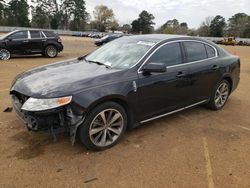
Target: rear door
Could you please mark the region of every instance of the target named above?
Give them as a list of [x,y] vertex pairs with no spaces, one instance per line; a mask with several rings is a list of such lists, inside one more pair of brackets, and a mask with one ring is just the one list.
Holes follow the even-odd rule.
[[42,37],[42,33],[40,31],[36,30],[30,30],[29,33],[30,31],[29,47],[29,49],[32,53],[37,52],[42,52],[43,50],[43,45],[45,41],[44,37],[43,39]]
[[183,62],[182,48],[179,42],[175,42],[166,44],[158,48],[153,54],[146,62],[144,65],[148,63],[166,63],[167,71],[163,73],[152,73],[149,75],[145,75],[140,69],[138,74],[139,78],[138,94],[139,108],[139,113],[143,120],[159,115],[165,112],[169,112],[180,108],[185,106],[189,104],[188,95],[187,90],[189,89],[188,72],[188,65],[182,64]]
[[187,60],[186,63],[189,64],[190,78],[190,82],[192,86],[192,92],[190,97],[188,98],[192,99],[193,103],[202,101],[203,100],[209,98],[214,87],[218,81],[220,77],[220,70],[219,72],[220,66],[217,56],[217,50],[211,45],[207,43],[198,41],[187,41],[183,42],[185,48]]

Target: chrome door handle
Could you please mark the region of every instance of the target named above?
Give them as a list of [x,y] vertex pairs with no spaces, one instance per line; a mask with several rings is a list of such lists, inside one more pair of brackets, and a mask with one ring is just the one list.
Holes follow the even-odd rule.
[[30,41],[26,40],[24,41],[22,42],[24,43],[28,43]]

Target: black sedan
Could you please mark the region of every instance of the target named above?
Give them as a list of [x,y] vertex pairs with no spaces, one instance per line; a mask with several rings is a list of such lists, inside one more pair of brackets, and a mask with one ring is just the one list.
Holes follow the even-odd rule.
[[97,46],[100,46],[107,43],[119,38],[123,36],[122,34],[108,34],[106,35],[100,39],[96,40],[95,43]]
[[56,57],[63,49],[62,41],[59,36],[51,31],[29,30],[17,30],[0,37],[0,59],[2,60],[6,60],[10,59],[13,54],[23,55],[40,54],[52,58]]
[[36,131],[50,131],[54,133],[60,130],[69,132],[73,142],[78,132],[81,141],[87,148],[95,150],[105,150],[118,142],[127,128],[135,127],[147,122],[199,105],[204,104],[212,110],[219,110],[225,105],[229,96],[236,88],[240,79],[240,58],[230,54],[215,44],[203,39],[170,35],[141,35],[121,38],[107,44],[86,56],[37,68],[23,73],[16,77],[11,88],[10,94],[12,95],[14,109],[29,130]]

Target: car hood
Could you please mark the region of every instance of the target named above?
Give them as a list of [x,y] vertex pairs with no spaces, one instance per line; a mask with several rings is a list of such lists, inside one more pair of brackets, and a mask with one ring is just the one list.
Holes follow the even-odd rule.
[[65,96],[72,95],[76,92],[107,83],[113,81],[117,78],[119,78],[119,72],[123,72],[121,70],[113,69],[108,69],[104,66],[98,65],[93,63],[89,63],[83,60],[73,59],[69,60],[44,66],[33,69],[25,72],[17,76],[13,82],[11,89],[11,93],[15,91],[25,95],[30,96],[36,98],[49,98]]

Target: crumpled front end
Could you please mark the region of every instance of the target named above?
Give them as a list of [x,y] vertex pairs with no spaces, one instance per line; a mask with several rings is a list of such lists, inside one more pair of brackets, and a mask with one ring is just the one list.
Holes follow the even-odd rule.
[[48,132],[52,134],[56,139],[56,134],[64,132],[70,133],[70,137],[73,144],[74,143],[77,129],[79,125],[83,123],[84,109],[72,101],[70,104],[58,108],[42,111],[34,112],[22,110],[22,107],[29,98],[30,97],[14,91],[11,92],[13,107],[15,111],[17,116],[25,125],[28,130],[37,132],[39,131]]

